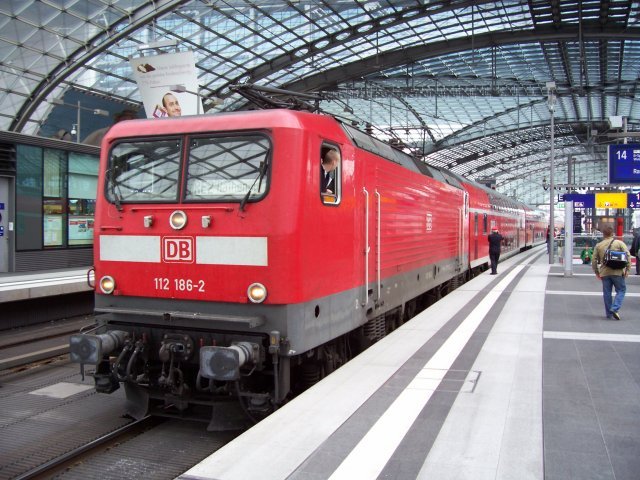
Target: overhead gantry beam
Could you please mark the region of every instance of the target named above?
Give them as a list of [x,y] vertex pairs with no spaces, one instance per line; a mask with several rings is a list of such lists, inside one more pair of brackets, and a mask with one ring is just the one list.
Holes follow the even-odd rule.
[[[467,37],[386,52],[382,52],[373,57],[364,58],[346,65],[342,65],[288,84],[281,87],[292,90],[305,92],[328,89],[340,83],[359,79],[377,73],[382,69],[397,67],[411,63],[448,54],[464,52],[469,50],[469,41]],[[539,27],[534,30],[518,32],[495,32],[474,37],[474,49],[479,49],[518,44],[576,41],[580,30],[576,27],[562,27],[557,29],[553,27]],[[632,28],[610,27],[603,30],[599,27],[582,27],[582,38],[588,41],[640,39],[640,28]],[[266,76],[267,72],[262,74],[256,69],[249,81],[254,82]],[[557,88],[571,87],[571,85],[564,85],[558,84]],[[296,61],[292,60],[288,67],[292,67]],[[284,68],[283,64],[278,67]]]

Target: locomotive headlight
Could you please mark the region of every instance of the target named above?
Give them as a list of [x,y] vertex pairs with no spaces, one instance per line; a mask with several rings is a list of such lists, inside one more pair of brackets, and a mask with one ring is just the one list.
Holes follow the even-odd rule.
[[176,230],[182,229],[186,225],[187,221],[186,213],[180,210],[176,210],[170,215],[169,220],[171,227]]
[[266,299],[267,295],[267,291],[265,286],[259,283],[253,283],[248,287],[247,294],[250,301],[254,303],[262,303]]
[[102,292],[106,294],[110,294],[114,291],[115,287],[115,280],[110,276],[103,276],[100,280],[99,285]]

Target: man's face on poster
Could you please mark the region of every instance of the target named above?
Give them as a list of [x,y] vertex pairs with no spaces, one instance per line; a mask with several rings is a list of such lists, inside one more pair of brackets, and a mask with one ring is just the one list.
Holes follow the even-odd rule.
[[177,98],[172,94],[169,93],[164,95],[163,100],[163,105],[166,110],[169,117],[181,116],[181,108]]

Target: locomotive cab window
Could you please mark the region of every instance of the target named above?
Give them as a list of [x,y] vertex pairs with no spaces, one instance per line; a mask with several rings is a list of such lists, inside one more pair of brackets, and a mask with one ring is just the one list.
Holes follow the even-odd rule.
[[159,140],[155,139],[125,142],[118,143],[110,153],[109,164],[106,177],[107,182],[106,195],[109,201],[116,204],[139,202],[143,203],[154,202],[176,202],[179,188],[180,156],[183,144],[180,139]]
[[322,201],[325,205],[336,205],[340,203],[341,189],[341,153],[337,146],[328,144],[324,144],[321,149],[320,162],[320,190]]
[[257,134],[253,135],[238,135],[191,138],[186,183],[185,201],[239,201],[243,203],[260,200],[267,193],[269,164],[271,153],[271,143],[266,136]]

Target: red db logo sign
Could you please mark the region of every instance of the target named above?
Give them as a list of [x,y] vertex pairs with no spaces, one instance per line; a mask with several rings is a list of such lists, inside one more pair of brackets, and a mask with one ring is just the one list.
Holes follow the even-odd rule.
[[194,263],[194,242],[193,237],[163,237],[162,246],[162,261],[166,263]]

